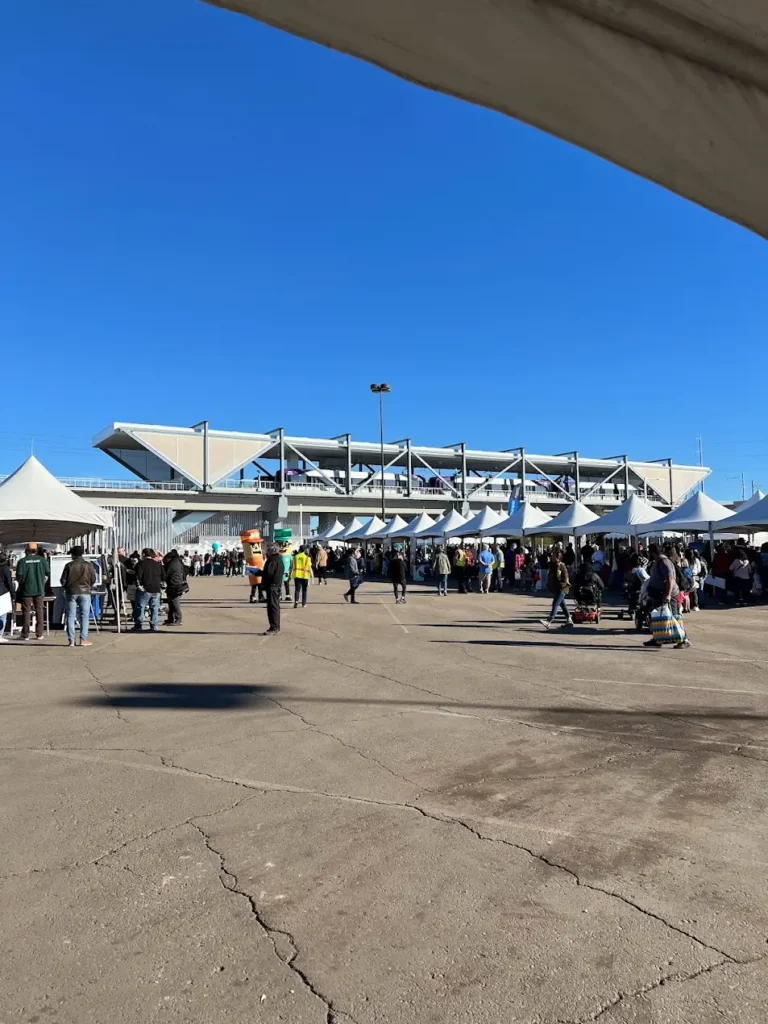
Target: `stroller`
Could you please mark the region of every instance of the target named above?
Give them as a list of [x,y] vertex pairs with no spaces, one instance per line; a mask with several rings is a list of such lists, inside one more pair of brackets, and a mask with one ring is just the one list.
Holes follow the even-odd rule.
[[573,595],[577,605],[572,614],[572,621],[577,624],[590,623],[599,623],[601,612],[601,595],[596,587],[586,584],[576,585]]
[[644,558],[640,558],[636,566],[626,573],[623,588],[628,607],[619,611],[618,618],[623,620],[625,617],[636,620],[643,585],[649,578],[646,568],[647,562]]
[[657,603],[650,597],[649,592],[650,576],[643,581],[638,595],[637,602],[634,612],[634,616],[635,628],[639,631],[646,631],[650,630],[651,620],[651,615]]

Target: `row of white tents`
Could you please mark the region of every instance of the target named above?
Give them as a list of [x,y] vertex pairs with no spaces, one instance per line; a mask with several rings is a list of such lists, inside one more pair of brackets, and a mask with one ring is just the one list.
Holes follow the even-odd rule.
[[751,534],[768,528],[768,498],[759,491],[735,510],[731,510],[701,492],[696,492],[688,500],[666,515],[635,495],[601,518],[579,501],[573,502],[554,518],[526,501],[511,515],[505,516],[487,506],[466,519],[451,507],[436,520],[424,511],[410,524],[397,515],[387,523],[375,516],[364,524],[356,516],[346,527],[338,519],[314,539],[321,541],[373,541],[407,539],[443,539],[467,537],[497,537],[613,535],[631,537],[646,535],[660,536],[665,533],[684,534]]

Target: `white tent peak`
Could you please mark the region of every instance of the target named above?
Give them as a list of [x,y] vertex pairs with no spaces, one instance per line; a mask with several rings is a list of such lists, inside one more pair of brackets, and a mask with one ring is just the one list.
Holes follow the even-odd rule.
[[78,535],[109,528],[113,525],[112,513],[84,499],[54,477],[35,456],[31,456],[0,484],[0,541],[7,543],[36,540],[52,543],[63,543]]
[[450,530],[442,531],[454,537],[463,536],[478,536],[483,532],[497,525],[503,518],[502,514],[493,510],[490,506],[486,505],[475,515],[464,523]]
[[740,512],[744,509],[749,508],[755,505],[766,497],[765,493],[758,489],[747,499],[735,507],[734,512]]
[[576,500],[550,521],[547,525],[546,532],[552,534],[564,536],[574,534],[577,527],[596,522],[600,518],[594,512],[581,502]]
[[583,536],[589,534],[597,534],[612,533],[625,536],[633,536],[642,531],[637,528],[664,518],[664,514],[637,496],[633,494],[620,506],[593,522],[577,527],[574,532],[576,536]]
[[333,524],[320,533],[316,535],[311,539],[315,541],[323,541],[335,539],[342,533],[345,528],[337,517]]
[[428,536],[442,537],[465,524],[468,521],[459,513],[455,509],[451,507],[437,521],[429,533],[425,532],[421,535]]
[[376,535],[381,538],[390,537],[408,526],[408,522],[398,514],[386,523],[386,527]]
[[356,532],[362,528],[363,524],[356,516],[343,528],[344,529],[333,538],[339,541],[346,540],[349,535]]
[[709,531],[711,524],[733,515],[732,511],[700,491],[694,494],[682,504],[662,518],[643,529],[638,529],[637,533],[648,533],[656,530],[667,531],[677,530],[682,532],[701,533]]
[[743,505],[733,514],[722,520],[714,525],[714,532],[725,532],[737,534],[741,532],[758,532],[768,528],[768,497],[764,496],[751,504]]
[[496,536],[521,537],[538,532],[545,532],[544,528],[548,528],[551,517],[536,506],[526,501],[520,504],[516,511],[496,524],[484,530],[485,534]]
[[420,515],[405,527],[397,531],[391,532],[389,535],[391,539],[402,537],[415,537],[421,534],[428,536],[430,531],[435,525],[435,520],[424,510]]
[[361,526],[356,531],[351,531],[345,534],[344,539],[350,540],[365,539],[371,539],[386,528],[386,524],[377,516],[373,516],[367,523]]

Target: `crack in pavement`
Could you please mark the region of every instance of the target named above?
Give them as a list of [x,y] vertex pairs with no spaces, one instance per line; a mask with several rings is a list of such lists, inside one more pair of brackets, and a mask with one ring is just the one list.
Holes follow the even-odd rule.
[[[105,859],[121,851],[134,843],[152,838],[161,834],[191,823],[192,818],[199,819],[208,818],[233,809],[256,798],[257,794],[251,798],[243,797],[214,811],[195,814],[184,820],[170,824],[130,838],[90,860],[76,861],[65,864],[48,867],[32,868],[0,876],[0,881],[36,874],[46,874],[79,869],[85,867],[100,867]],[[139,764],[133,767],[144,767]]]
[[394,778],[424,791],[430,792],[419,783],[397,773],[373,755],[367,754],[354,745],[343,740],[334,734],[323,729],[303,716],[299,712],[292,710],[274,697],[269,696],[265,698],[273,703],[282,710],[291,715],[296,717],[312,731],[332,739],[344,747],[352,751],[364,760],[374,763]]
[[[193,820],[189,820],[190,826],[196,830],[202,838],[208,851],[217,858],[219,867],[218,874],[219,880],[224,890],[244,899],[248,904],[251,915],[269,940],[275,957],[290,971],[297,976],[303,985],[323,1006],[325,1013],[325,1024],[331,1024],[344,1019],[355,1022],[351,1016],[335,1007],[332,998],[323,994],[304,970],[297,962],[300,951],[294,936],[289,931],[269,924],[263,915],[254,897],[242,888],[235,873],[228,868],[224,854],[214,846],[210,836]],[[288,948],[286,953],[281,948],[284,944]]]
[[390,676],[364,668],[321,654],[316,651],[308,651],[297,643],[293,648],[310,657],[320,659],[357,672],[377,678],[423,693],[427,693],[449,703],[457,699],[413,684],[405,682],[394,677]]
[[[578,872],[537,852],[533,848],[505,839],[486,835],[458,817],[429,810],[415,803],[331,793],[294,786],[218,776],[177,765],[170,767],[110,761],[106,763],[142,770],[186,774],[193,777],[231,784],[252,791],[266,793],[282,792],[302,796],[312,796],[333,801],[412,811],[427,819],[460,827],[481,841],[501,844],[525,853],[554,870],[560,871],[570,876],[576,885],[618,901],[724,959],[734,963],[741,962],[723,950],[706,942],[697,936],[618,892],[582,880]],[[71,757],[76,755],[41,749],[40,753],[55,756]],[[211,813],[219,814],[221,810]],[[192,815],[199,818],[204,816]]]
[[599,1008],[576,1020],[572,1019],[558,1019],[556,1024],[591,1024],[599,1019],[605,1014],[617,1006],[631,999],[645,995],[669,983],[682,984],[695,980],[704,975],[708,974],[725,967],[735,966],[744,966],[758,963],[766,959],[766,955],[759,957],[742,961],[731,958],[723,959],[687,974],[673,973],[663,975],[631,992],[618,992],[615,997],[599,1006]]
[[130,725],[130,722],[125,718],[120,709],[119,705],[117,705],[100,679],[96,674],[86,659],[84,659],[83,664],[86,669],[100,688],[105,696],[108,702],[115,712],[118,719],[126,725]]

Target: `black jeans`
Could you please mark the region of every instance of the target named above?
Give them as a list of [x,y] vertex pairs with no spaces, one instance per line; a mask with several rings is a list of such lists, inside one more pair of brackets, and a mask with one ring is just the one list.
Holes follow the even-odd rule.
[[270,586],[266,588],[267,598],[267,612],[269,625],[269,629],[275,632],[280,632],[281,610],[281,603],[282,589],[280,585],[275,586]]
[[294,577],[294,604],[297,605],[301,596],[302,607],[307,605],[307,596],[309,580],[305,578]]
[[318,585],[324,582],[327,586],[327,566],[318,566],[315,570],[315,574],[317,581]]
[[182,623],[181,600],[181,593],[175,592],[168,592],[168,622]]
[[350,584],[349,589],[344,596],[349,597],[351,603],[356,603],[356,593],[361,581],[361,576],[357,576],[350,579],[349,582]]
[[394,593],[396,600],[398,599],[398,588],[400,588],[402,597],[405,598],[406,594],[406,583],[404,582],[400,583],[392,581]]

